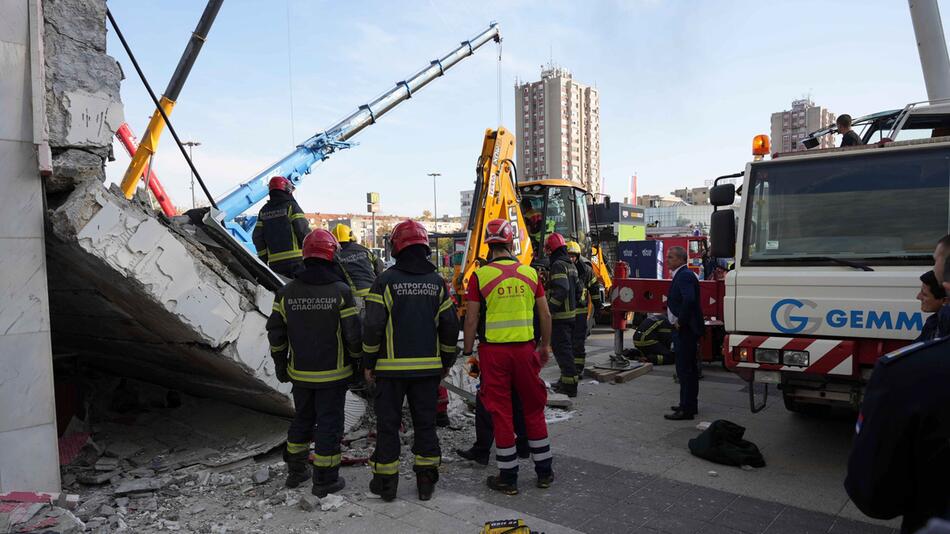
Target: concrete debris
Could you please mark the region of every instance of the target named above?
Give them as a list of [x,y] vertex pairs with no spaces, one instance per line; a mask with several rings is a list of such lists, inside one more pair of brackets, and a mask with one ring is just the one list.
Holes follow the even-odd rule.
[[697,424],[695,428],[700,431],[704,431],[710,427],[711,423],[712,422],[706,421],[702,421]]
[[298,504],[301,509],[307,512],[311,512],[315,510],[321,506],[321,500],[315,496],[304,494],[306,495],[301,496],[300,500]]
[[552,407],[562,408],[569,409],[573,406],[573,402],[570,397],[565,394],[559,393],[549,393],[547,397],[547,406]]
[[90,485],[99,485],[104,484],[120,474],[120,471],[116,470],[117,471],[105,472],[87,471],[79,473],[75,478],[79,483]]
[[327,496],[319,499],[320,505],[320,509],[323,511],[334,511],[342,507],[345,501],[340,495],[334,494],[328,494]]
[[270,473],[269,468],[265,466],[258,470],[252,475],[251,480],[256,484],[262,484],[268,481],[270,477]]
[[143,493],[147,493],[157,491],[163,487],[161,480],[152,478],[154,479],[135,479],[122,482],[118,487],[113,490],[113,494],[118,496]]
[[98,460],[93,468],[97,471],[104,472],[110,472],[115,471],[118,467],[120,461],[116,458],[111,458],[103,457]]
[[718,477],[719,475],[717,471],[711,470],[706,474],[711,477]]
[[576,412],[572,411],[565,412],[564,410],[559,409],[545,408],[545,419],[548,424],[552,424],[565,421],[570,420]]

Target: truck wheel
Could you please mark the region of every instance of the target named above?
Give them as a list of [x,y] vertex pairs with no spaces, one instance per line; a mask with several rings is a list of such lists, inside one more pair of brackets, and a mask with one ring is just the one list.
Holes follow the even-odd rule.
[[825,405],[800,402],[796,400],[786,392],[783,392],[783,400],[785,407],[788,411],[811,417],[825,417],[829,415],[831,410],[831,405]]

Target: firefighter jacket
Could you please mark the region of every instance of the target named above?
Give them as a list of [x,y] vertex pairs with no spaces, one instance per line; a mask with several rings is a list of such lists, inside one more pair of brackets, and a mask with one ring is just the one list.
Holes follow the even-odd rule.
[[277,366],[285,366],[292,382],[298,386],[316,388],[333,386],[353,375],[353,359],[358,359],[361,348],[361,325],[351,290],[332,263],[308,259],[306,269],[276,293],[272,314],[266,324],[272,356]]
[[376,278],[383,270],[381,261],[368,249],[357,243],[347,242],[342,244],[341,248],[336,255],[336,260],[343,269],[347,277],[347,281],[351,286],[357,296],[364,297],[370,290]]
[[635,348],[652,363],[660,365],[674,363],[674,354],[672,348],[672,335],[673,327],[665,316],[658,314],[651,314],[646,317],[637,328],[633,335],[633,343]]
[[550,274],[546,290],[549,307],[554,321],[565,320],[574,320],[581,293],[577,270],[562,247],[562,250],[555,251],[550,257]]
[[580,256],[575,264],[578,275],[578,280],[580,291],[580,298],[577,304],[576,315],[586,315],[588,300],[595,310],[602,307],[600,289],[601,285],[593,271],[593,267],[588,259]]
[[396,264],[381,274],[366,297],[365,324],[363,343],[364,368],[373,369],[378,376],[417,377],[439,375],[443,368],[451,368],[456,358],[459,325],[454,304],[448,293],[444,279],[435,271],[435,267],[424,258],[420,261],[410,262],[400,257]]
[[481,303],[478,333],[481,341],[489,343],[520,343],[534,340],[534,311],[536,298],[543,295],[543,290],[540,286],[537,271],[529,266],[523,265],[514,258],[497,258],[476,270],[469,284],[469,300]]
[[260,211],[258,217],[252,237],[260,259],[270,265],[278,264],[282,262],[298,262],[302,260],[302,246],[303,240],[309,232],[309,224],[302,210],[291,194],[280,190],[272,190],[268,201]]

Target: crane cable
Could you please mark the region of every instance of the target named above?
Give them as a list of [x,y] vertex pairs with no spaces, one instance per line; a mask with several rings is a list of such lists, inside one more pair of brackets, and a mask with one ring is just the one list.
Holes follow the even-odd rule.
[[286,7],[287,29],[286,33],[287,37],[288,76],[290,114],[291,142],[292,146],[296,144],[295,125],[294,100],[293,83],[292,58],[291,37],[291,11],[290,0],[286,0]]

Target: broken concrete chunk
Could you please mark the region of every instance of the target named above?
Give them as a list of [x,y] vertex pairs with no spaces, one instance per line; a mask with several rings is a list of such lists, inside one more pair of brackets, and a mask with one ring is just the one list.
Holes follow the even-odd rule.
[[252,481],[256,484],[261,484],[265,483],[269,480],[270,476],[269,468],[265,466],[256,471],[252,476]]
[[134,456],[145,449],[143,447],[132,442],[122,441],[118,441],[107,444],[105,454],[119,459],[124,459]]
[[119,486],[113,490],[113,494],[118,496],[132,494],[149,493],[162,489],[162,483],[160,479],[150,478],[123,481]]
[[325,497],[319,499],[321,511],[333,511],[339,509],[344,504],[345,500],[341,496],[334,494],[329,494]]
[[547,406],[563,408],[569,409],[573,406],[573,401],[565,394],[557,393],[549,393],[547,399]]
[[299,502],[299,506],[303,511],[311,512],[315,510],[321,506],[321,500],[313,495],[309,495],[305,494],[301,498]]
[[121,472],[117,470],[115,471],[105,472],[87,471],[79,473],[77,479],[80,483],[88,485],[103,485]]
[[120,497],[115,500],[115,502],[116,506],[124,508],[128,507],[130,500],[128,497]]
[[117,469],[119,465],[119,458],[102,457],[96,462],[94,467],[96,471],[107,472],[113,471]]

